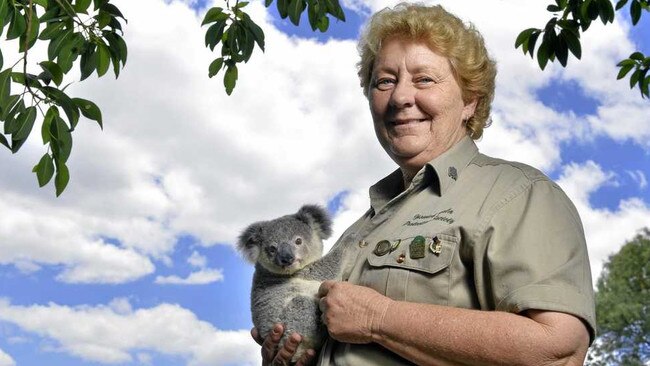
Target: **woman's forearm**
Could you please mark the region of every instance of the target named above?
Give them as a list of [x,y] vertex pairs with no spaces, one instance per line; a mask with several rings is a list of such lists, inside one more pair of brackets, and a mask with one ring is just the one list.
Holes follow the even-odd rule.
[[373,323],[372,338],[375,342],[420,365],[582,365],[589,341],[589,337],[586,328],[579,319],[571,315],[556,312],[532,311],[527,316],[504,312],[471,310],[424,304],[390,301],[385,310],[380,309],[378,313],[385,315]]

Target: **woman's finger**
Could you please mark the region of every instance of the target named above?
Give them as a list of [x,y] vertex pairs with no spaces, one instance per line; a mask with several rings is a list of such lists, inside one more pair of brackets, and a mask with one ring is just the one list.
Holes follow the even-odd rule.
[[275,357],[272,364],[274,366],[289,365],[290,362],[299,345],[303,338],[297,333],[293,333],[287,340],[282,348],[280,348]]
[[276,356],[277,347],[284,331],[282,324],[275,324],[272,330],[266,337],[263,342],[261,351],[262,355],[263,363],[265,365],[269,364]]

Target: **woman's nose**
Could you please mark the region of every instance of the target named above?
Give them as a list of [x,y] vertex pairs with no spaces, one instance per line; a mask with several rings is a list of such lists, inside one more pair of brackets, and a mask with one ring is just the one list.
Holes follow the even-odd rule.
[[416,88],[412,84],[405,82],[397,82],[392,92],[391,97],[389,102],[393,107],[398,108],[403,108],[415,105],[415,98]]

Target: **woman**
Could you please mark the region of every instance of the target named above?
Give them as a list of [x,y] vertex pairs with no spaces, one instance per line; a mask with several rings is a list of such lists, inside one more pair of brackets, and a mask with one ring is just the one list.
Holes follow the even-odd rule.
[[[489,114],[496,71],[478,32],[441,8],[402,4],[374,14],[360,43],[360,80],[368,99],[378,141],[400,168],[370,188],[371,209],[344,233],[336,245],[343,245],[346,252],[341,281],[325,281],[319,291],[322,316],[331,337],[317,359],[322,365],[395,365],[408,364],[445,365],[581,365],[595,330],[593,295],[590,270],[581,222],[574,207],[558,186],[534,168],[481,155],[473,141],[481,136]],[[264,362],[286,363],[301,338],[297,335],[276,353],[275,347],[283,328],[279,324],[263,345]]]

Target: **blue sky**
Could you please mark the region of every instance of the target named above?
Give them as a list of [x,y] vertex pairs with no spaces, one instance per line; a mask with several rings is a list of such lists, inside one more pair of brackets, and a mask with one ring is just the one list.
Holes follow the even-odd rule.
[[[105,131],[83,122],[75,132],[75,147],[70,162],[72,181],[63,196],[55,199],[52,187],[38,188],[30,168],[44,152],[38,139],[30,139],[18,155],[0,154],[0,204],[4,209],[0,221],[0,366],[76,365],[245,365],[258,363],[258,348],[250,338],[249,291],[253,269],[231,247],[240,230],[251,222],[292,212],[305,202],[325,204],[334,217],[335,238],[367,208],[367,187],[395,168],[374,139],[365,100],[357,83],[355,40],[368,13],[395,2],[349,0],[345,23],[333,21],[327,34],[312,33],[305,18],[298,29],[255,1],[246,8],[265,30],[268,49],[240,68],[240,79],[233,95],[226,97],[219,77],[207,79],[207,66],[215,56],[202,46],[201,18],[211,1],[124,0],[115,2],[129,20],[126,32],[130,59],[119,80],[93,78],[70,86],[71,94],[97,101],[104,114]],[[636,48],[650,54],[650,17],[645,14],[640,25],[631,29],[627,14],[606,27],[597,24],[583,37],[584,61],[570,60],[566,70],[553,65],[544,72],[512,46],[518,31],[545,22],[545,1],[522,3],[496,1],[447,1],[442,4],[461,17],[477,24],[499,66],[498,87],[494,104],[493,123],[477,146],[488,154],[537,166],[558,182],[576,204],[584,223],[595,277],[604,259],[644,226],[650,226],[650,103],[616,79],[616,62]]]

